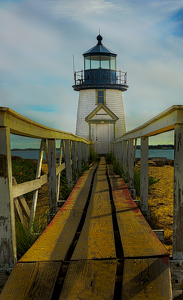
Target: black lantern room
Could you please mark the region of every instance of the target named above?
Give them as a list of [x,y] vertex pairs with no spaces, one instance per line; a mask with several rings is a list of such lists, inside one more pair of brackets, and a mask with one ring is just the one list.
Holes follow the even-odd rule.
[[84,58],[84,71],[75,72],[75,85],[73,86],[74,90],[91,89],[91,88],[96,89],[100,88],[111,89],[118,89],[122,91],[126,91],[128,87],[126,83],[126,79],[127,75],[126,72],[118,71],[116,69],[116,58],[117,54],[116,54],[105,47],[102,43],[102,36],[99,34],[97,37],[98,44],[93,47],[87,51],[83,54]]

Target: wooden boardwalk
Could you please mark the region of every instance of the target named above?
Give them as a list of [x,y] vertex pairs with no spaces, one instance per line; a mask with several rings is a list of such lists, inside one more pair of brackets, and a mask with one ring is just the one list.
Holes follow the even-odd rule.
[[92,167],[80,178],[66,202],[41,236],[15,266],[0,296],[1,300],[9,300],[38,299],[42,300],[53,299],[66,299],[70,300],[79,299],[83,300],[94,299],[122,299],[126,300],[161,299],[172,299],[171,290],[171,284],[168,253],[155,235],[132,199],[126,185],[122,179],[114,175],[110,167],[106,168],[105,160],[102,156],[99,164]]

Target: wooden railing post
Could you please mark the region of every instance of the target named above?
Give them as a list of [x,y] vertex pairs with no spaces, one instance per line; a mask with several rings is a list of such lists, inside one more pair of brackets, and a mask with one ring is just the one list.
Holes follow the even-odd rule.
[[85,163],[85,145],[83,141],[81,144],[82,158],[82,164]]
[[140,207],[142,212],[146,215],[148,211],[148,137],[142,137],[141,140],[141,150],[140,169]]
[[[62,156],[63,146],[63,142],[64,141],[60,140],[60,148],[59,153],[58,166],[60,166],[62,162]],[[57,176],[57,203],[59,199],[60,189],[60,178],[61,174],[59,173]]]
[[16,246],[15,223],[14,203],[12,187],[12,171],[11,156],[10,133],[10,129],[6,127],[1,127],[0,130],[0,200],[0,259],[0,268],[9,268],[13,267],[16,262],[17,258]]
[[77,142],[78,156],[78,169],[81,173],[82,167],[82,155],[81,146],[81,142],[79,142],[81,141]]
[[123,142],[121,142],[123,141],[119,142],[119,164],[121,165],[122,164],[122,160],[123,146]]
[[54,139],[48,139],[48,166],[49,184],[49,212],[48,221],[49,223],[57,211],[57,193],[56,174],[56,140]]
[[72,161],[73,171],[73,175],[74,185],[77,181],[78,179],[78,175],[77,160],[77,149],[76,145],[77,146],[75,141],[72,141]]
[[[36,210],[38,194],[38,189],[33,192],[33,198],[31,210],[30,217],[29,227],[31,230],[32,226],[33,222],[34,222]],[[41,174],[41,170],[43,157],[44,145],[45,141],[43,140],[41,140],[39,155],[37,166],[36,177],[37,180],[39,178]]]
[[71,162],[70,144],[70,140],[65,140],[65,159],[66,169],[66,173],[67,183],[69,187],[72,187],[72,177]]
[[183,206],[183,125],[176,124],[175,127],[175,141],[174,148],[175,146],[174,153],[174,201],[173,222],[173,243],[172,256],[174,260],[179,259],[183,260]]
[[[88,164],[89,166],[90,154],[90,144],[87,144],[87,154],[88,160]],[[91,146],[92,148],[92,145]]]
[[123,171],[125,179],[126,181],[127,179],[127,141],[123,141]]
[[129,139],[129,149],[128,158],[129,174],[129,189],[134,189],[134,156],[133,141],[134,141],[133,139]]

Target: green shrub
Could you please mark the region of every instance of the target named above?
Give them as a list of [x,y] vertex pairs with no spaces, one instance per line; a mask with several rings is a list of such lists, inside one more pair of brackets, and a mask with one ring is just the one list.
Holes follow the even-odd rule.
[[97,152],[96,153],[91,145],[90,148],[90,154],[89,163],[95,162],[99,162],[100,158]]

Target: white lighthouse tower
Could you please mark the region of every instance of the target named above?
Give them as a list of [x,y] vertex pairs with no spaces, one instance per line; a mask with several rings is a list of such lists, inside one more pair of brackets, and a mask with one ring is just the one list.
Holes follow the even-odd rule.
[[79,91],[79,95],[76,130],[76,134],[87,139],[92,139],[95,143],[95,151],[100,154],[107,154],[110,150],[110,142],[125,133],[126,131],[124,112],[122,94],[122,92],[127,90],[128,86],[126,83],[126,73],[121,71],[116,71],[116,57],[117,55],[102,45],[102,37],[100,34],[97,36],[98,44],[83,54],[84,58],[84,71],[75,72],[75,85],[73,86],[74,90]]

